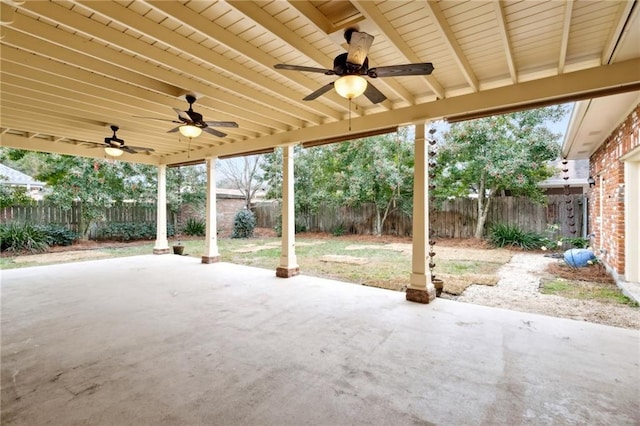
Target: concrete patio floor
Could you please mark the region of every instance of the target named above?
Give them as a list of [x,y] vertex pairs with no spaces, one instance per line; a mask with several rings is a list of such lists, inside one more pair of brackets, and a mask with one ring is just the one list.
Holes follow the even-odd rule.
[[439,299],[429,306],[406,302],[402,293],[305,276],[280,280],[273,271],[222,263],[206,265],[191,257],[149,255],[2,271],[2,424],[39,425],[89,424],[94,425],[393,425],[640,424],[640,336],[639,331],[485,307]]

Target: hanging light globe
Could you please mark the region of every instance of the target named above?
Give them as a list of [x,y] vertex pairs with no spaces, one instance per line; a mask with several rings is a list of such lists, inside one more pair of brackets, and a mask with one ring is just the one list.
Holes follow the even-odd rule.
[[334,82],[334,86],[337,93],[341,96],[348,99],[352,99],[357,97],[363,94],[367,87],[367,81],[362,77],[358,75],[346,75],[339,78]]
[[123,153],[123,151],[121,149],[113,147],[105,147],[104,149],[106,154],[113,157],[118,157],[122,155]]
[[182,135],[189,138],[195,138],[199,136],[202,132],[202,129],[196,126],[192,125],[184,125],[179,127],[179,130]]

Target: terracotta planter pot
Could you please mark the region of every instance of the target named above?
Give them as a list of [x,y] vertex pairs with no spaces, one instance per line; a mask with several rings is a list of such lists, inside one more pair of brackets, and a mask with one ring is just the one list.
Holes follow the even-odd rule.
[[442,293],[444,285],[444,283],[442,279],[440,279],[436,278],[432,280],[432,282],[436,290],[436,297],[440,297]]

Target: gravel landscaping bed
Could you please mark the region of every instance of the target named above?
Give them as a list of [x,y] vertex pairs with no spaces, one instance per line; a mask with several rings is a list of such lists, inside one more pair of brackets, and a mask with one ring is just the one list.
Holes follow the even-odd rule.
[[458,301],[546,315],[598,323],[606,325],[635,329],[640,329],[640,309],[636,307],[586,300],[571,299],[553,295],[542,294],[539,289],[542,277],[548,264],[559,261],[539,254],[519,253],[513,256],[510,262],[506,264],[498,271],[499,280],[496,286],[471,285],[459,297],[451,296],[447,297]]

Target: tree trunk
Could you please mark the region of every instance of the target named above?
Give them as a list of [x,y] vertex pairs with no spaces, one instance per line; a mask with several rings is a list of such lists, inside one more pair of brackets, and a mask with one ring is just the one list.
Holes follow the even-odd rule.
[[382,222],[381,211],[376,205],[376,218],[374,226],[374,235],[379,236],[381,236],[382,226]]
[[485,176],[483,172],[480,177],[480,181],[478,187],[478,196],[477,200],[478,210],[478,218],[476,227],[474,235],[474,238],[481,239],[483,235],[484,231],[484,227],[488,215],[491,198],[492,191],[491,190],[489,196],[487,196],[486,192]]
[[488,215],[491,198],[489,197],[481,201],[480,196],[478,199],[478,219],[476,229],[474,234],[474,238],[481,239],[483,235],[484,231],[484,227]]
[[392,204],[394,200],[393,197],[387,204],[385,208],[383,213],[376,203],[376,220],[374,233],[377,237],[382,235],[383,226],[391,210]]

